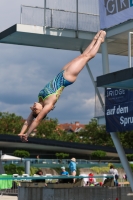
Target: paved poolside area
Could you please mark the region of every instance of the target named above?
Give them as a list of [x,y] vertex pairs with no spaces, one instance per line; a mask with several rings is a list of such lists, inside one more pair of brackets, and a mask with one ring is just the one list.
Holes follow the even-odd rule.
[[4,196],[0,196],[0,200],[18,200],[18,197],[16,196],[2,195]]

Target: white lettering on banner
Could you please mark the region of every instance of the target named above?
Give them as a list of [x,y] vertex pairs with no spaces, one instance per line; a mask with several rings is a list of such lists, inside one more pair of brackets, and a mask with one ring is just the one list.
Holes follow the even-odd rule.
[[115,113],[115,105],[114,108],[110,109],[107,109],[107,111],[106,115],[114,115]]
[[107,90],[107,97],[113,96],[111,97],[121,95],[125,94],[125,90],[121,89],[118,89],[114,90]]
[[120,118],[120,124],[126,126],[128,124],[132,124],[133,122],[133,117],[129,117],[125,118],[122,116]]
[[[114,115],[116,113],[117,114],[129,113],[128,112],[128,106],[126,107],[120,107],[120,105],[118,105],[117,109],[115,105],[113,108],[109,109],[107,109],[106,114],[107,115]],[[117,112],[115,112],[115,111],[116,111]]]
[[120,105],[119,105],[116,111],[117,114],[128,113],[128,107],[120,107]]
[[109,13],[113,13],[115,9],[115,5],[113,3],[112,6],[112,10],[109,9],[109,5],[110,1],[114,1],[112,0],[108,0],[107,3],[107,10]]
[[124,7],[122,6],[123,4],[125,8],[126,6],[126,5],[124,1],[125,0],[120,0],[121,4],[121,9]]
[[112,27],[127,21],[133,19],[133,0],[99,0],[99,7],[100,13],[99,11],[100,19],[100,29],[103,29]]

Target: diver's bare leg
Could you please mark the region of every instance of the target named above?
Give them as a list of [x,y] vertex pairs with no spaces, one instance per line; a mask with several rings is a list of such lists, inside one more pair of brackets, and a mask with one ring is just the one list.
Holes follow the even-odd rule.
[[[71,82],[74,82],[76,79],[81,70],[83,69],[86,64],[90,59],[94,58],[98,51],[100,47],[101,43],[105,42],[104,41],[105,35],[106,37],[106,33],[105,31],[101,31],[98,37],[98,38],[91,49],[91,50],[86,51],[88,50],[87,49],[80,55],[69,63],[69,65],[65,70],[64,74],[64,78]],[[87,48],[89,49],[88,46]]]
[[[94,45],[99,37],[102,31],[101,29],[95,36],[92,41],[89,45],[85,50],[84,53],[88,53],[94,46]],[[74,59],[65,65],[62,70],[66,70],[67,68],[68,67],[69,67],[76,58]]]

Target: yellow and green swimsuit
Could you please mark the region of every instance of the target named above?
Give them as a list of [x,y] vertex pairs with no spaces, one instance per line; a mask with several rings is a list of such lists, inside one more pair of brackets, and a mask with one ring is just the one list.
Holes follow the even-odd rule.
[[70,82],[63,77],[63,75],[64,71],[62,71],[52,80],[39,92],[38,97],[38,98],[42,98],[43,100],[47,98],[49,96],[53,94],[57,94],[56,95],[57,100],[58,100],[64,88],[67,87],[67,86],[72,84],[74,82]]

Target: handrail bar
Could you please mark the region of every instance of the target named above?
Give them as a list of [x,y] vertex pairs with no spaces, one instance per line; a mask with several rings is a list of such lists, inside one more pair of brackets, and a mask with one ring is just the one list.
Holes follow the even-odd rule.
[[[24,177],[25,176],[17,177],[12,177],[14,176],[9,177],[3,176],[5,177],[0,177],[0,180],[25,180],[23,179],[28,180],[35,180],[39,179],[37,180],[52,179],[68,179],[73,178],[71,179],[76,178],[80,179],[85,178],[92,178],[92,176],[86,176],[88,175],[84,176],[73,176],[69,175],[69,176],[64,175],[60,176],[56,176],[52,175],[53,176],[39,176],[41,177],[36,176],[32,176]],[[94,174],[93,178],[115,178],[111,175],[101,176],[102,175],[98,176],[95,176]]]

